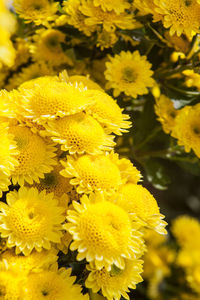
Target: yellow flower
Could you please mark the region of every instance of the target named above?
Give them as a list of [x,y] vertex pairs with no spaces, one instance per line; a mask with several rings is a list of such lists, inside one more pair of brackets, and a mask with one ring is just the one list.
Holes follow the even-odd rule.
[[114,10],[117,14],[119,14],[125,11],[125,10],[130,8],[130,5],[127,0],[118,0],[114,2],[111,0],[103,1],[105,0],[93,0],[94,6],[101,6],[102,10],[105,11],[110,11]]
[[10,175],[13,170],[18,166],[17,155],[18,153],[16,149],[16,144],[14,140],[12,135],[8,132],[8,124],[3,122],[0,122],[0,141],[1,139],[0,148],[0,198],[2,195],[2,191],[4,191],[8,190],[8,186],[10,185]]
[[37,85],[35,85],[34,89],[28,89],[23,91],[24,95],[23,100],[23,108],[27,111],[26,116],[32,116],[35,120],[46,119],[50,119],[59,116],[71,115],[85,110],[87,106],[92,105],[92,101],[90,97],[86,93],[86,88],[81,84],[74,84],[62,82],[58,82],[53,80],[49,81],[50,82],[40,80],[42,81],[37,83]]
[[200,242],[199,238],[200,234],[200,222],[196,219],[189,216],[180,216],[173,221],[171,230],[177,241],[181,247],[188,249],[200,249]]
[[82,1],[80,0],[68,0],[63,2],[63,9],[67,15],[66,18],[66,23],[67,23],[73,26],[84,33],[85,35],[90,36],[96,29],[96,24],[91,26],[86,24],[85,23],[86,16],[82,13],[80,9]]
[[170,133],[173,129],[175,125],[175,119],[178,114],[178,112],[174,107],[173,103],[167,96],[163,95],[161,95],[160,98],[156,99],[155,110],[156,113],[158,117],[158,120],[161,122],[163,129],[166,133]]
[[33,249],[35,249],[40,252],[42,248],[49,249],[51,248],[51,242],[59,243],[62,235],[61,230],[62,229],[61,224],[64,220],[63,209],[57,205],[57,200],[53,198],[53,194],[46,194],[44,190],[40,194],[36,188],[29,188],[21,187],[18,192],[14,191],[7,194],[7,204],[1,203],[0,226],[1,237],[8,238],[7,244],[10,248],[16,246],[16,253],[22,252],[26,255],[29,255]]
[[9,132],[14,135],[14,139],[17,145],[17,149],[19,153],[16,157],[19,163],[19,164],[12,173],[12,180],[14,184],[19,183],[20,185],[24,185],[24,181],[28,182],[29,184],[33,184],[33,181],[39,182],[39,178],[44,178],[44,173],[47,173],[51,171],[56,163],[54,158],[56,149],[52,143],[50,143],[43,139],[37,134],[33,134],[29,128],[17,125],[19,126],[14,126],[10,127]]
[[13,4],[16,11],[20,16],[21,18],[25,19],[25,22],[28,23],[33,22],[37,25],[41,25],[42,24],[46,26],[48,25],[48,23],[56,18],[57,6],[57,2],[53,2],[50,0],[14,0]]
[[26,291],[25,299],[29,300],[33,300],[37,299],[38,300],[48,299],[65,300],[89,300],[89,296],[81,294],[81,286],[77,284],[73,284],[76,278],[75,276],[71,277],[71,269],[66,270],[65,268],[62,268],[58,270],[49,270],[33,273],[28,276],[27,282],[25,287]]
[[64,152],[68,150],[70,154],[78,153],[79,154],[87,153],[92,154],[100,154],[104,151],[112,149],[115,144],[113,141],[114,136],[110,136],[105,133],[102,127],[94,118],[87,114],[83,112],[70,116],[68,116],[49,122],[48,127],[46,127],[51,136],[54,141],[62,145],[61,148]]
[[134,0],[133,6],[140,10],[140,14],[144,15],[148,14],[152,14],[153,16],[153,21],[156,22],[161,20],[162,18],[162,17],[156,10],[157,6],[155,5],[154,0]]
[[86,17],[84,21],[87,26],[89,26],[102,25],[104,30],[108,32],[113,32],[117,27],[123,29],[134,29],[136,25],[137,24],[132,15],[125,12],[118,14],[113,10],[111,11],[105,11],[99,6],[95,6],[92,0],[82,0],[82,4],[79,8],[83,15],[87,16]]
[[0,259],[2,261],[6,260],[8,262],[8,266],[11,267],[15,267],[18,271],[20,270],[25,275],[26,275],[31,272],[34,271],[41,269],[47,269],[52,265],[56,263],[58,258],[57,253],[58,252],[56,249],[52,248],[51,250],[45,250],[43,249],[40,253],[35,250],[34,250],[27,256],[20,255],[16,255],[13,249],[6,250],[5,252],[1,254]]
[[116,190],[117,190],[119,186],[122,182],[121,180],[120,171],[118,167],[109,155],[110,154],[104,155],[88,155],[87,154],[80,156],[68,156],[66,161],[61,161],[65,169],[61,171],[61,175],[66,177],[71,178],[70,183],[75,186],[78,185],[77,190],[78,193],[89,193],[93,191],[101,191],[106,193],[111,194]]
[[77,202],[73,201],[74,210],[69,210],[67,219],[69,223],[64,225],[65,229],[72,235],[74,240],[70,246],[71,251],[78,250],[77,260],[81,260],[85,258],[89,262],[94,262],[97,269],[101,269],[104,267],[109,270],[111,270],[111,265],[114,264],[119,268],[123,269],[125,266],[124,258],[133,259],[136,255],[141,254],[141,249],[143,249],[143,242],[141,239],[141,234],[136,230],[138,225],[136,221],[136,228],[132,228],[132,223],[131,218],[127,212],[117,205],[102,199],[100,195],[94,195],[92,194],[89,199],[85,194],[81,199],[81,205]]
[[122,295],[126,299],[130,299],[127,293],[130,289],[136,289],[136,284],[142,281],[142,277],[140,275],[142,272],[142,265],[143,261],[135,259],[131,260],[125,259],[125,266],[123,270],[120,269],[113,265],[112,264],[111,271],[108,271],[104,268],[100,270],[96,269],[94,264],[90,262],[90,265],[86,267],[91,272],[86,280],[86,287],[90,288],[96,293],[101,289],[103,295],[109,300],[120,300]]
[[86,110],[89,113],[95,118],[103,125],[108,133],[112,132],[120,136],[123,132],[127,132],[127,129],[131,127],[131,123],[132,122],[128,121],[129,117],[128,115],[122,113],[122,111],[116,102],[112,97],[105,93],[97,90],[89,90],[85,93],[93,100],[93,104],[92,105],[87,107]]
[[165,28],[170,28],[170,35],[176,34],[179,36],[183,33],[191,37],[195,35],[195,34],[199,32],[200,22],[200,4],[198,4],[196,0],[176,0],[178,1],[170,0],[154,0],[154,3],[159,7],[155,10],[162,15],[163,15],[163,24]]
[[194,72],[194,70],[185,70],[182,72],[186,77],[185,83],[187,87],[193,87],[193,86],[197,88],[199,91],[200,89],[200,74]]
[[10,39],[10,33],[5,30],[4,29],[0,27],[0,37],[1,35],[0,44],[0,71],[3,65],[4,64],[9,67],[13,66],[15,59],[15,50],[12,43]]
[[98,48],[99,46],[101,50],[104,50],[106,48],[111,48],[118,40],[118,39],[117,35],[113,32],[108,32],[105,30],[98,32],[96,45]]
[[154,81],[151,76],[153,75],[153,71],[150,70],[151,64],[147,60],[147,56],[141,56],[138,51],[132,53],[129,51],[123,51],[118,55],[113,56],[115,57],[110,57],[110,62],[107,62],[106,65],[107,69],[104,73],[105,77],[108,81],[107,86],[108,89],[113,88],[114,90],[114,96],[118,96],[122,92],[129,96],[135,98],[139,95],[148,94],[148,87],[153,87]]
[[172,131],[171,135],[176,138],[178,139],[178,144],[182,146],[184,146],[186,152],[190,152],[191,148],[193,150],[198,157],[200,157],[200,104],[198,104],[194,106],[186,106],[180,110],[175,120],[175,125]]
[[65,34],[60,31],[56,29],[39,29],[33,37],[34,43],[30,46],[30,50],[33,56],[33,59],[37,61],[45,61],[47,64],[55,66],[60,65],[66,63],[70,65],[73,65],[72,59],[68,57],[63,50],[62,45],[65,41]]
[[160,214],[158,205],[155,199],[148,190],[140,185],[129,183],[122,186],[118,193],[119,193],[116,203],[118,205],[124,209],[129,213],[134,214],[142,221],[144,222],[143,225],[155,230],[156,231],[161,234],[166,234],[167,232],[165,228],[167,224],[166,222],[162,220],[164,216]]

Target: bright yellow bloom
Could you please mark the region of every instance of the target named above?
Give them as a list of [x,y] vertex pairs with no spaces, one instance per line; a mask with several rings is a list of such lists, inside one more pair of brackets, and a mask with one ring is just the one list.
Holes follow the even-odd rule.
[[33,273],[29,275],[26,285],[26,291],[25,300],[41,300],[45,299],[68,300],[89,300],[89,296],[81,294],[81,286],[77,284],[73,284],[76,278],[75,276],[70,276],[71,272],[71,269],[62,268],[58,270],[49,270]]
[[91,114],[95,118],[105,127],[108,133],[112,132],[118,135],[122,135],[122,132],[127,132],[127,129],[131,127],[131,123],[132,122],[128,121],[129,117],[128,115],[122,113],[122,111],[116,102],[112,97],[105,93],[100,91],[94,90],[89,90],[86,92],[91,99],[92,99],[94,104],[91,105],[86,108],[86,111]]
[[78,193],[89,193],[93,191],[101,191],[106,193],[111,194],[116,190],[117,190],[119,186],[122,182],[121,180],[120,171],[118,167],[109,155],[88,155],[87,154],[80,156],[68,156],[66,161],[61,161],[65,169],[61,171],[61,174],[66,177],[71,178],[70,183],[75,186],[78,185],[77,190]]
[[70,246],[71,251],[78,250],[77,260],[81,260],[85,258],[89,262],[94,262],[97,269],[101,269],[105,266],[107,270],[111,270],[111,265],[114,264],[119,268],[123,269],[125,265],[124,257],[131,259],[142,252],[143,248],[143,242],[141,239],[141,234],[136,230],[138,225],[136,221],[135,228],[132,228],[132,223],[131,218],[127,212],[117,205],[113,203],[104,200],[98,195],[94,195],[92,194],[89,199],[85,194],[81,199],[81,205],[77,202],[73,201],[74,210],[69,210],[67,219],[69,223],[63,226],[72,234],[74,240]]
[[156,99],[155,110],[156,113],[158,117],[158,120],[161,122],[163,129],[166,133],[170,133],[173,129],[175,125],[175,119],[178,114],[178,110],[175,109],[173,103],[167,96],[163,95],[161,95],[160,98]]
[[118,38],[116,34],[114,33],[116,32],[108,32],[105,30],[98,32],[97,36],[97,40],[96,45],[98,47],[100,47],[101,51],[105,49],[106,48],[111,48],[118,40]]
[[106,65],[107,69],[104,73],[105,77],[108,81],[106,86],[108,89],[113,88],[114,90],[114,96],[118,96],[122,92],[129,96],[135,98],[139,95],[148,94],[148,87],[152,87],[155,81],[152,79],[153,71],[151,71],[151,64],[147,60],[147,56],[141,56],[138,51],[132,53],[129,51],[123,51],[118,55],[113,56],[115,57],[110,57],[110,62],[107,62]]
[[144,15],[148,14],[152,14],[153,16],[153,21],[156,22],[161,20],[162,19],[162,15],[159,14],[156,10],[157,6],[155,5],[154,0],[134,0],[133,6],[135,6],[138,10],[139,8],[140,14]]
[[0,141],[1,139],[0,148],[0,198],[2,195],[2,191],[4,191],[8,190],[8,186],[10,185],[10,175],[13,170],[18,166],[18,162],[16,158],[18,153],[16,149],[16,144],[14,140],[12,135],[8,133],[8,124],[6,123],[0,122]]
[[200,223],[197,219],[187,216],[180,216],[173,221],[171,230],[173,234],[177,240],[180,246],[187,249],[200,249],[200,242],[199,238],[200,234]]
[[200,22],[200,4],[198,4],[196,0],[176,0],[178,1],[170,0],[154,0],[154,3],[159,7],[155,10],[162,15],[163,15],[163,24],[165,28],[170,28],[170,34],[172,35],[176,33],[179,36],[183,33],[191,37],[195,35],[195,34],[199,32]]
[[200,157],[200,104],[198,104],[194,106],[186,106],[180,110],[175,120],[175,125],[172,131],[171,135],[176,138],[178,139],[178,144],[182,146],[184,146],[186,152],[190,152],[191,148],[193,150],[198,157]]
[[1,203],[0,210],[1,210],[0,219],[0,231],[2,237],[8,238],[7,244],[10,248],[16,246],[16,253],[22,252],[26,255],[29,255],[33,249],[35,249],[40,252],[42,248],[49,249],[51,248],[51,242],[59,243],[62,235],[61,230],[62,229],[61,224],[64,220],[63,211],[64,209],[58,206],[57,201],[53,196],[53,194],[46,194],[44,190],[40,194],[36,188],[29,188],[21,187],[18,192],[14,191],[7,194],[7,204]]
[[143,225],[155,230],[156,231],[161,234],[167,234],[165,227],[168,224],[162,220],[164,216],[160,214],[158,205],[155,199],[148,190],[140,185],[129,183],[122,186],[118,193],[119,193],[118,198],[116,201],[117,204],[124,209],[129,213],[134,214],[140,219],[144,222]]
[[93,0],[94,6],[101,6],[102,10],[105,11],[110,11],[114,10],[117,14],[119,14],[123,12],[127,9],[130,8],[130,5],[127,0],[118,0],[114,2],[111,0],[103,1],[105,0]]
[[142,281],[142,277],[140,275],[142,272],[142,265],[143,261],[134,259],[135,260],[131,260],[125,259],[125,266],[123,270],[117,268],[114,264],[111,268],[111,271],[108,271],[104,268],[100,270],[96,269],[94,264],[90,262],[90,265],[86,268],[91,272],[86,280],[86,287],[90,288],[96,293],[101,289],[103,295],[109,300],[120,300],[122,295],[126,299],[130,299],[127,293],[130,289],[136,289],[136,284]]
[[16,11],[20,16],[21,18],[25,19],[25,22],[28,23],[33,22],[37,25],[48,25],[48,22],[54,20],[56,16],[57,8],[58,3],[50,0],[14,0],[14,7]]
[[6,66],[10,67],[14,64],[15,58],[15,51],[12,43],[10,39],[10,34],[5,30],[0,27],[0,64],[0,69],[2,68],[3,64],[8,65]]
[[51,136],[54,141],[62,145],[61,148],[64,152],[68,150],[70,154],[78,153],[79,154],[87,153],[92,154],[101,154],[102,151],[111,150],[115,143],[113,141],[114,136],[110,136],[105,133],[103,128],[94,118],[87,114],[83,112],[70,116],[68,116],[49,122],[47,129]]
[[56,149],[53,144],[48,141],[43,139],[37,134],[33,134],[31,130],[27,127],[20,126],[14,126],[10,127],[9,132],[14,135],[14,140],[17,145],[17,149],[19,153],[16,157],[19,163],[19,164],[12,173],[12,180],[14,184],[19,183],[20,185],[24,185],[24,181],[28,182],[29,184],[33,184],[33,181],[39,182],[39,178],[44,178],[44,173],[48,173],[52,170],[54,165],[56,165],[56,162],[54,158],[56,154],[54,153]]
[[104,30],[108,32],[113,32],[117,27],[123,29],[133,29],[138,25],[131,14],[127,14],[126,12],[120,13],[122,14],[117,14],[114,10],[110,11],[105,11],[99,6],[95,6],[92,0],[82,0],[82,4],[79,8],[83,15],[87,16],[86,17],[84,21],[87,26],[89,26],[102,25]]
[[56,29],[39,29],[33,37],[34,43],[30,46],[30,50],[32,53],[34,60],[39,61],[45,61],[47,64],[55,66],[60,65],[66,63],[70,65],[74,64],[73,63],[71,59],[67,56],[62,48],[62,43],[66,42],[65,41],[65,34],[60,31]]
[[84,33],[85,35],[90,36],[97,28],[96,24],[94,25],[87,25],[85,22],[86,16],[82,13],[80,9],[82,1],[80,0],[68,0],[63,2],[63,8],[67,15],[66,18],[66,23],[67,23],[73,26]]
[[48,82],[44,82],[43,83],[41,79],[41,83],[38,82],[34,89],[24,90],[25,95],[23,99],[24,101],[23,105],[27,112],[27,115],[34,117],[34,119],[40,120],[41,118],[46,119],[50,119],[59,116],[71,115],[85,110],[87,106],[92,105],[91,99],[86,93],[86,88],[81,84],[74,84],[62,82],[59,82],[52,80]]
[[34,271],[41,269],[47,269],[52,265],[56,263],[58,258],[57,253],[58,252],[56,249],[52,248],[51,250],[44,250],[44,249],[40,252],[38,252],[34,250],[27,256],[20,255],[16,255],[13,249],[7,250],[3,253],[1,254],[0,259],[1,261],[5,260],[8,262],[8,266],[11,267],[15,267],[18,271],[20,270],[25,275],[26,275],[31,272]]

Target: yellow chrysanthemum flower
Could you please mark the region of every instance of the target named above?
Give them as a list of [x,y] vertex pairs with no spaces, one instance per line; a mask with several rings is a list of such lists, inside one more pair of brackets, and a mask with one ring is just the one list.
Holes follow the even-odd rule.
[[163,19],[162,21],[165,28],[170,28],[170,34],[172,35],[175,33],[179,36],[183,33],[191,37],[195,35],[195,34],[199,32],[200,22],[200,4],[198,4],[196,0],[180,0],[176,1],[170,0],[154,0],[154,3],[159,7],[155,10],[162,15],[163,15]]
[[173,103],[167,96],[163,95],[161,95],[160,98],[156,99],[156,103],[154,107],[155,107],[155,111],[158,117],[158,120],[161,122],[164,132],[169,133],[172,131],[175,125],[175,119],[178,114],[178,110],[175,109]]
[[62,229],[61,224],[64,220],[63,212],[63,208],[58,206],[58,202],[53,196],[53,194],[46,194],[44,190],[40,194],[36,188],[29,188],[21,187],[18,192],[14,191],[7,194],[7,204],[1,203],[0,207],[1,211],[0,218],[0,231],[2,237],[8,238],[7,244],[10,248],[16,246],[16,253],[22,252],[26,255],[29,255],[33,249],[35,249],[40,252],[42,248],[49,249],[51,248],[51,242],[59,243],[62,235],[61,230]]
[[104,10],[102,11],[110,11],[114,10],[117,14],[119,14],[125,11],[125,10],[130,8],[130,5],[127,0],[118,0],[114,2],[111,0],[106,1],[102,0],[93,0],[94,6],[102,6],[100,7]]
[[45,61],[47,64],[55,66],[60,65],[65,63],[71,65],[73,65],[72,59],[67,56],[62,48],[62,43],[66,42],[65,41],[65,34],[60,31],[56,29],[39,29],[36,33],[33,38],[34,42],[30,47],[30,50],[33,56],[34,60],[39,61]]
[[61,242],[58,244],[56,244],[56,248],[63,252],[65,254],[67,254],[69,249],[69,246],[72,241],[72,236],[69,232],[65,231],[63,234],[62,239],[61,237]]
[[61,148],[64,152],[68,150],[70,154],[78,153],[79,154],[87,153],[92,154],[101,154],[102,151],[111,150],[115,144],[113,141],[113,136],[107,135],[102,127],[94,118],[87,114],[83,112],[70,116],[68,116],[49,122],[47,129],[51,136],[54,141],[62,145]]
[[50,266],[56,263],[58,259],[57,252],[59,252],[55,249],[53,248],[50,250],[43,250],[40,252],[38,252],[34,250],[27,256],[20,255],[16,255],[13,249],[6,250],[5,252],[0,255],[0,260],[2,261],[6,260],[8,262],[8,266],[11,267],[15,267],[16,269],[21,271],[25,275],[33,271],[36,271],[41,269],[46,270],[44,269],[49,269]]
[[200,242],[199,238],[200,234],[200,223],[197,219],[187,216],[180,216],[173,221],[171,230],[173,234],[177,240],[180,246],[187,249],[200,249]]
[[172,131],[171,135],[176,138],[178,139],[178,144],[182,146],[184,146],[186,152],[190,152],[191,148],[193,150],[198,157],[200,157],[200,104],[198,104],[194,106],[186,106],[180,110],[175,120],[175,125]]
[[27,281],[26,286],[26,292],[25,299],[33,300],[37,299],[38,300],[49,299],[66,300],[89,300],[89,296],[81,294],[81,286],[77,284],[73,284],[76,278],[75,276],[70,276],[71,272],[71,269],[66,270],[65,268],[62,268],[58,270],[49,270],[33,273],[29,275]]
[[127,212],[117,205],[113,203],[104,200],[98,195],[91,195],[89,199],[85,194],[81,199],[81,204],[75,201],[73,201],[74,210],[69,210],[67,219],[69,223],[64,225],[65,229],[72,235],[74,240],[70,246],[71,251],[78,250],[77,260],[81,260],[85,258],[89,262],[94,262],[97,269],[101,269],[104,267],[109,270],[111,269],[111,265],[114,264],[119,268],[123,269],[125,265],[124,257],[130,259],[141,253],[143,249],[143,242],[141,238],[141,233],[137,231],[138,224],[136,223],[136,228],[132,228],[132,223],[131,218]]
[[154,0],[134,0],[133,6],[140,10],[140,14],[144,15],[148,14],[152,14],[153,16],[153,21],[155,22],[160,21],[162,17],[156,10],[157,6],[155,5]]
[[10,127],[9,132],[14,135],[14,140],[17,145],[18,154],[16,158],[19,164],[12,173],[12,180],[14,184],[19,183],[20,185],[24,185],[24,181],[28,182],[29,184],[33,184],[33,181],[39,182],[39,178],[44,178],[44,173],[48,173],[52,170],[54,165],[56,165],[56,162],[54,158],[56,154],[54,153],[56,150],[55,145],[43,139],[38,135],[33,133],[28,127],[19,126],[14,126]]
[[86,92],[86,88],[81,84],[74,84],[62,82],[58,82],[53,80],[49,82],[45,82],[37,83],[33,89],[24,90],[23,106],[27,111],[26,115],[31,116],[39,122],[41,118],[44,119],[51,119],[60,116],[62,117],[67,115],[71,115],[85,110],[87,106],[92,105],[93,102]]
[[116,102],[112,97],[105,93],[100,91],[94,90],[89,90],[85,93],[93,100],[93,104],[92,105],[87,107],[86,110],[89,113],[101,123],[105,128],[108,133],[112,132],[118,135],[122,135],[122,132],[127,132],[127,129],[131,127],[131,123],[132,122],[128,121],[129,117],[128,115],[122,113],[122,111]]
[[200,89],[200,74],[194,72],[194,70],[185,70],[182,72],[186,77],[185,83],[187,87],[196,87],[199,91]]
[[106,48],[110,48],[118,41],[118,37],[115,32],[108,32],[104,30],[103,30],[97,33],[97,39],[96,46],[101,48],[100,49],[101,51],[105,49]]
[[92,25],[87,25],[85,22],[86,16],[82,13],[80,9],[82,1],[80,0],[68,0],[63,2],[63,9],[67,15],[66,16],[66,23],[67,23],[73,26],[84,33],[85,35],[90,36],[97,28],[96,24],[91,26]]
[[103,295],[109,300],[120,300],[122,295],[126,299],[130,299],[127,293],[130,289],[135,289],[137,284],[143,280],[140,275],[142,272],[142,265],[143,261],[134,259],[135,260],[131,260],[125,259],[125,266],[123,270],[119,269],[114,264],[111,268],[111,271],[108,271],[104,268],[100,270],[96,269],[94,264],[90,262],[90,265],[86,267],[91,272],[86,280],[86,287],[90,288],[96,293],[101,289]]
[[10,175],[18,165],[17,156],[18,152],[16,149],[16,144],[14,140],[12,135],[8,132],[8,124],[3,122],[0,122],[0,141],[1,139],[0,148],[0,198],[2,195],[2,191],[4,191],[8,190],[8,186],[10,185]]
[[114,90],[114,96],[118,96],[122,92],[129,96],[131,96],[135,98],[139,95],[148,94],[148,87],[152,87],[155,81],[152,79],[153,71],[151,71],[151,64],[147,60],[147,56],[141,56],[138,51],[132,53],[129,51],[123,51],[118,55],[113,56],[115,57],[110,57],[110,62],[107,62],[106,65],[107,69],[104,73],[105,77],[108,81],[106,86],[108,89],[113,88]]
[[118,14],[113,10],[111,11],[107,11],[103,10],[100,6],[95,6],[92,0],[82,0],[79,9],[86,17],[84,21],[87,26],[89,26],[102,25],[104,29],[108,32],[113,32],[117,27],[121,29],[134,29],[138,25],[136,21],[134,19],[132,15],[125,12]]
[[119,186],[122,182],[119,168],[118,167],[109,155],[88,155],[86,154],[81,156],[68,156],[66,161],[61,161],[61,162],[65,168],[60,172],[64,177],[72,178],[70,181],[71,184],[77,186],[77,193],[89,193],[93,191],[99,191],[111,194],[119,188]]
[[15,59],[15,54],[16,56],[15,50],[12,43],[10,39],[10,33],[5,30],[4,29],[0,27],[0,37],[1,35],[0,44],[0,70],[4,64],[5,65],[9,67],[13,66]]
[[143,225],[155,230],[156,231],[161,234],[166,234],[167,232],[165,228],[167,224],[166,222],[162,220],[164,216],[160,214],[158,205],[155,199],[148,190],[140,185],[129,183],[122,186],[118,193],[119,193],[118,197],[116,201],[117,205],[118,205],[127,211],[128,213],[135,214],[140,220],[144,222]]
[[37,25],[48,25],[48,22],[53,21],[56,17],[57,7],[58,3],[50,0],[14,0],[13,4],[16,11],[19,14],[21,18],[25,19],[25,22],[28,23],[33,22]]
[[10,267],[9,269],[8,264],[8,263],[5,259],[4,261],[0,263],[0,299],[5,300],[23,300],[24,298],[23,290],[24,280],[24,274],[15,268]]
[[197,293],[198,293],[198,297],[200,294],[200,262],[199,264],[194,267],[194,268],[187,270],[186,274],[188,275],[186,277],[189,284],[192,289]]

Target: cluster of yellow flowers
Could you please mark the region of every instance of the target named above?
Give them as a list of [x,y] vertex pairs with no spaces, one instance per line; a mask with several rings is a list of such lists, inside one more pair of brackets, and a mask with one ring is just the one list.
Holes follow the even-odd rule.
[[[141,177],[140,173],[128,159],[119,157],[114,151],[114,135],[120,135],[131,126],[128,116],[124,114],[112,97],[107,94],[95,83],[83,76],[71,77],[64,71],[59,76],[46,76],[25,82],[16,90],[8,91],[2,90],[0,95],[1,107],[1,191],[7,191],[11,182],[17,189],[7,192],[5,204],[2,200],[0,207],[0,232],[7,249],[1,256],[2,268],[0,276],[4,278],[0,291],[8,297],[19,292],[19,299],[42,299],[46,295],[53,299],[64,299],[67,293],[71,299],[88,298],[81,294],[81,286],[72,285],[75,279],[70,277],[70,270],[58,269],[56,256],[59,250],[68,253],[68,246],[71,251],[77,251],[77,261],[84,261],[87,277],[84,285],[95,293],[99,291],[108,299],[120,299],[121,295],[128,299],[128,288],[135,288],[137,283],[142,281],[142,256],[145,250],[143,234],[146,227],[161,234],[166,234],[165,228],[166,223],[161,215],[156,201],[146,188],[139,184]],[[10,285],[18,271],[17,282],[19,289]],[[89,82],[87,87],[81,81]]]

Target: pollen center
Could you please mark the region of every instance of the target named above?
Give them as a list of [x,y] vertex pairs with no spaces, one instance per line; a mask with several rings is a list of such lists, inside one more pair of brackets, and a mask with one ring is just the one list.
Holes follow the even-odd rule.
[[123,76],[123,80],[129,82],[129,83],[137,81],[136,80],[137,76],[133,69],[129,67],[127,67],[123,69],[123,73],[122,78]]

